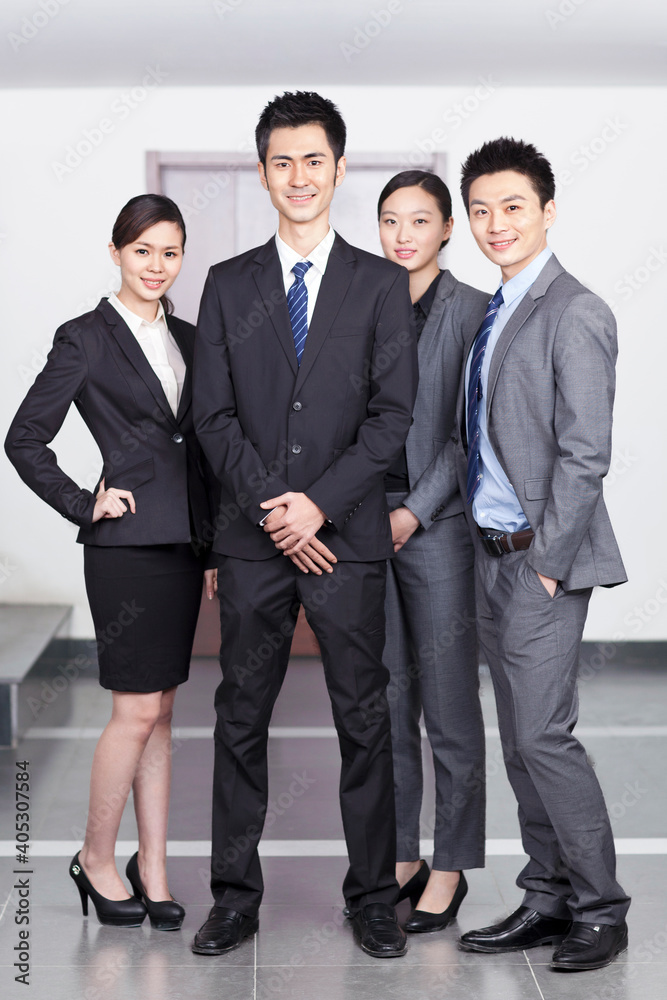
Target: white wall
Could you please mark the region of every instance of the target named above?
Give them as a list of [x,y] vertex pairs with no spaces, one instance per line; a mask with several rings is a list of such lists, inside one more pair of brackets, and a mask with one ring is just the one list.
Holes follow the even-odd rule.
[[[535,142],[549,157],[562,181],[558,201],[559,217],[550,242],[564,265],[615,306],[620,342],[614,454],[607,490],[608,503],[631,580],[628,585],[594,595],[587,631],[587,639],[667,639],[667,545],[663,528],[666,481],[663,423],[667,353],[664,334],[664,296],[667,256],[664,168],[667,146],[663,127],[666,89],[515,89],[487,79],[475,89],[318,87],[315,80],[298,80],[260,88],[167,88],[159,84],[133,95],[126,90],[0,91],[0,271],[3,287],[1,427],[6,427],[43,359],[57,324],[92,307],[115,283],[106,248],[114,216],[128,198],[145,190],[146,150],[239,150],[251,148],[255,119],[267,99],[289,87],[319,89],[338,103],[349,126],[348,159],[357,151],[405,150],[407,166],[420,164],[420,149],[435,147],[450,156],[450,188],[458,187],[458,165],[467,152],[489,138],[505,133]],[[31,494],[2,455],[0,601],[75,603],[74,635],[87,637],[93,634],[83,589],[81,547],[74,544],[76,529]],[[455,198],[456,227],[446,262],[458,277],[492,291],[498,276],[473,243],[458,194]],[[73,412],[55,443],[61,464],[81,483],[94,484],[100,461],[83,425]],[[58,177],[54,164],[64,162],[66,148],[79,142],[105,118],[97,146],[73,170]]]

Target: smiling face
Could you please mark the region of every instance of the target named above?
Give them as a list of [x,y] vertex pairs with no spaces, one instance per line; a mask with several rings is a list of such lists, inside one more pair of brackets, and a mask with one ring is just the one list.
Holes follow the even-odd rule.
[[109,246],[112,259],[121,269],[121,288],[117,296],[126,307],[150,322],[155,318],[158,301],[172,285],[181,268],[183,256],[182,243],[184,237],[179,226],[173,222],[162,221],[144,230],[135,241],[118,249],[111,242]]
[[441,243],[452,234],[453,218],[445,220],[435,198],[419,185],[399,188],[390,194],[381,205],[379,227],[380,240],[385,257],[404,266],[413,274],[423,271],[437,275],[439,269],[437,259]]
[[345,158],[341,156],[337,165],[323,126],[316,124],[310,124],[292,128],[278,128],[271,131],[266,158],[266,167],[260,162],[258,166],[261,183],[269,193],[272,203],[279,213],[281,225],[306,224],[321,221],[323,226],[328,227],[328,211],[335,189],[342,181],[345,174]]
[[539,197],[527,177],[512,169],[492,174],[484,174],[472,182],[469,193],[469,214],[471,231],[482,252],[493,262],[500,266],[504,282],[520,272],[547,247],[547,231],[555,220],[556,211],[553,199],[541,207]]

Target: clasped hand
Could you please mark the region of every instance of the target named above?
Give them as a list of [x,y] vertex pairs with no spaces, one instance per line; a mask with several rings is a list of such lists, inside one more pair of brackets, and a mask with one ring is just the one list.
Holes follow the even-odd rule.
[[268,533],[278,549],[291,559],[300,570],[305,573],[312,572],[319,576],[324,571],[330,573],[337,560],[333,553],[315,536],[326,520],[324,512],[303,493],[288,492],[280,496],[260,503],[262,509],[271,511],[264,522],[264,531]]

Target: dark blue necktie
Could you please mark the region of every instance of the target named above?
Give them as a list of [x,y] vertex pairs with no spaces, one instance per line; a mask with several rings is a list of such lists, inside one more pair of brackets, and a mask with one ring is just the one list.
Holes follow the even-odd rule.
[[291,270],[296,275],[295,280],[288,291],[287,301],[297,358],[299,365],[303,354],[308,328],[307,314],[308,302],[308,294],[305,282],[305,275],[312,264],[309,260],[304,262],[297,262]]
[[467,388],[467,428],[468,450],[467,481],[467,503],[471,503],[481,483],[479,439],[479,408],[483,397],[481,373],[484,356],[488,341],[499,307],[503,302],[502,288],[498,290],[489,303],[482,323],[474,341]]

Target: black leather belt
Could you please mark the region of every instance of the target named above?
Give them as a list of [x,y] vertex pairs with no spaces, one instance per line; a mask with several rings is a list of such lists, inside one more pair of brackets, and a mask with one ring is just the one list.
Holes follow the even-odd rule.
[[478,534],[487,553],[492,556],[497,557],[514,552],[528,549],[534,537],[534,531],[530,528],[509,534],[499,532],[493,529],[477,527]]

